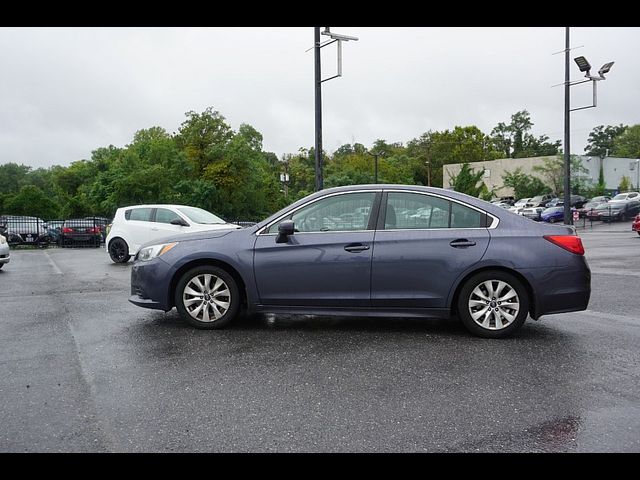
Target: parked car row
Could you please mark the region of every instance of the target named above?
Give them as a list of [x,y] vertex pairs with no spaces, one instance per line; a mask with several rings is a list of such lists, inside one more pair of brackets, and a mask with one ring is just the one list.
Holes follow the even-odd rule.
[[[616,220],[629,220],[640,212],[640,192],[624,192],[612,198],[605,196],[598,196],[588,199],[579,195],[570,195],[571,214],[577,211],[580,218],[586,218],[592,221],[597,220],[608,222]],[[564,220],[564,199],[547,194],[530,198],[525,198],[515,201],[512,206],[508,206],[498,201],[492,203],[507,209],[513,213],[538,221],[544,221],[552,223]]]
[[1,215],[0,220],[0,231],[6,238],[8,244],[13,246],[22,245],[37,245],[43,248],[53,243],[63,247],[70,246],[94,246],[99,247],[106,237],[106,229],[109,219],[101,217],[90,217],[71,219],[46,221],[38,217],[29,216]]

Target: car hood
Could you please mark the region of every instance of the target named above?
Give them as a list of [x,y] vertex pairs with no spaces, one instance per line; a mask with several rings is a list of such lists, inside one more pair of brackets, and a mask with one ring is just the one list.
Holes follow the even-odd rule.
[[164,243],[177,242],[182,242],[203,240],[223,237],[232,233],[243,231],[246,229],[233,225],[228,228],[202,231],[189,233],[184,233],[170,236],[148,242],[142,245],[140,249],[144,248],[147,246],[156,245]]

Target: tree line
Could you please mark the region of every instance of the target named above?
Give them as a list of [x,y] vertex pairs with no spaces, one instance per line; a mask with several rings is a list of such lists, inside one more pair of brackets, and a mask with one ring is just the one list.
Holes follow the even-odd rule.
[[[172,134],[157,126],[137,131],[129,145],[100,147],[93,151],[90,158],[72,162],[68,165],[34,169],[29,166],[10,162],[0,165],[0,213],[37,216],[46,219],[81,217],[91,215],[112,217],[118,207],[146,203],[168,203],[194,205],[213,212],[228,220],[259,220],[315,190],[315,157],[313,148],[300,148],[298,152],[281,157],[263,149],[263,135],[250,125],[242,123],[236,132],[219,112],[210,107],[201,112],[188,111],[177,132]],[[487,135],[475,126],[459,126],[442,131],[430,130],[404,144],[400,142],[392,143],[379,139],[369,148],[359,143],[341,145],[332,155],[325,152],[324,187],[374,182],[374,154],[378,156],[378,182],[442,186],[443,165],[455,163],[472,163],[476,161],[560,154],[561,141],[551,141],[547,135],[535,136],[530,133],[533,123],[528,112],[524,110],[512,115],[509,123],[499,123]],[[587,155],[599,155],[608,150],[609,155],[640,157],[640,125],[629,127],[621,125],[616,127],[597,126],[588,138]],[[533,191],[549,184],[514,171],[513,177],[504,180],[521,186],[527,184]],[[458,182],[460,190],[479,196],[488,192],[476,191],[478,181],[467,189],[461,177]],[[280,182],[280,173],[287,173],[290,181],[285,185]]]

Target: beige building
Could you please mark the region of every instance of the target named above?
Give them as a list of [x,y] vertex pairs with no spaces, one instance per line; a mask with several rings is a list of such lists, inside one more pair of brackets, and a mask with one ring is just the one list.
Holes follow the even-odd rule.
[[[556,159],[557,155],[548,156],[521,158],[510,158],[487,161],[483,161],[470,163],[470,165],[476,172],[484,168],[484,175],[482,180],[490,190],[494,189],[497,197],[514,195],[513,188],[504,186],[502,176],[507,172],[514,172],[517,168],[521,168],[522,173],[540,178],[543,182],[547,183],[540,173],[533,170],[533,166],[542,165],[545,159]],[[461,169],[463,164],[449,164],[443,166],[443,188],[451,187],[451,178],[457,176]]]
[[[631,191],[637,191],[640,184],[640,159],[616,157],[607,157],[603,158],[586,156],[579,156],[582,167],[586,170],[579,175],[588,183],[597,184],[601,165],[603,172],[606,190],[616,193],[623,176],[631,183]],[[538,165],[542,166],[545,159],[557,159],[557,155],[521,158],[514,159],[510,158],[487,161],[473,162],[469,164],[476,172],[484,169],[483,181],[489,190],[494,190],[497,197],[514,195],[513,188],[503,186],[503,175],[507,172],[514,172],[517,168],[521,168],[522,173],[535,176],[539,178],[552,189],[552,185],[548,185],[548,181],[540,173],[533,170],[534,166]],[[443,165],[443,188],[451,187],[451,178],[458,174],[463,164],[458,164]]]

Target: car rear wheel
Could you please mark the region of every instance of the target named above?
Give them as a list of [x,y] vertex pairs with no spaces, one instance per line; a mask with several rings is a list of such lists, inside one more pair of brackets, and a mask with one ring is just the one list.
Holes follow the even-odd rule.
[[500,271],[485,271],[473,276],[465,283],[460,292],[457,303],[457,310],[459,317],[466,328],[474,335],[489,338],[500,338],[510,335],[523,325],[528,315],[529,305],[529,300],[527,292],[521,281],[511,274]]
[[120,238],[114,238],[109,244],[109,249],[108,249],[110,257],[114,263],[125,263],[129,261],[130,257],[128,246],[124,240]]
[[231,275],[221,268],[212,266],[202,266],[190,270],[184,274],[178,282],[175,292],[175,304],[181,318],[193,326],[200,329],[220,329],[228,325],[237,315],[241,301],[237,284]]

